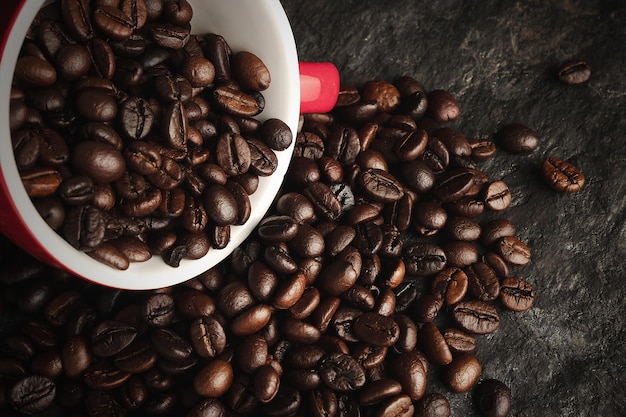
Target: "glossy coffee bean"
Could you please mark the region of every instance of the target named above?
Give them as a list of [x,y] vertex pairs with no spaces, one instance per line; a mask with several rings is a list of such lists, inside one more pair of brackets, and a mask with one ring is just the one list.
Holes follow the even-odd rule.
[[474,398],[476,406],[482,415],[486,417],[504,417],[508,416],[511,408],[511,393],[509,388],[503,382],[496,379],[487,379],[480,382],[477,386],[474,393]]
[[345,354],[339,353],[332,353],[321,362],[320,367],[320,375],[324,383],[330,388],[337,391],[343,392],[356,390],[362,387],[365,383],[366,379],[364,370],[355,359]]
[[428,93],[428,108],[427,112],[437,123],[444,123],[456,119],[460,113],[460,109],[458,103],[453,95],[449,92],[445,90],[433,90]]
[[432,243],[426,242],[418,242],[405,247],[403,253],[403,260],[406,266],[406,270],[408,274],[420,276],[425,276],[435,274],[443,269],[446,264],[446,258],[445,253],[442,248]]
[[453,357],[448,345],[444,337],[437,327],[431,322],[427,322],[420,328],[419,339],[421,348],[429,359],[433,362],[440,365],[447,365],[452,361]]
[[531,153],[538,147],[539,141],[537,133],[527,126],[518,123],[514,123],[503,126],[497,133],[498,144],[509,153],[522,155]]
[[420,399],[424,395],[426,388],[426,371],[422,363],[422,355],[417,349],[409,352],[403,353],[395,357],[390,364],[390,372],[394,375],[396,380],[402,384],[403,392],[407,394],[411,400],[416,401]]
[[461,301],[452,307],[452,316],[455,322],[462,330],[475,334],[486,334],[491,333],[497,330],[500,323],[500,319],[496,310],[492,305],[482,301],[474,300]]
[[525,265],[530,261],[531,255],[530,249],[527,245],[517,238],[513,236],[505,236],[498,239],[495,244],[496,252],[507,262],[512,265]]
[[500,211],[504,210],[510,206],[512,198],[510,189],[505,182],[500,180],[489,183],[483,190],[483,198],[487,209],[495,211]]
[[585,177],[581,170],[572,164],[555,157],[550,157],[545,159],[542,165],[542,171],[543,177],[548,185],[553,189],[559,192],[568,194],[579,191],[585,185]]
[[7,392],[6,397],[8,402],[14,409],[23,414],[30,415],[42,412],[49,407],[54,400],[56,393],[56,386],[54,382],[47,377],[36,375],[24,377],[15,383]]
[[397,323],[391,317],[387,317],[376,313],[365,313],[356,318],[354,325],[354,331],[355,335],[365,342],[377,346],[390,347],[398,341],[400,334],[400,329]]
[[458,354],[448,366],[445,372],[445,382],[450,390],[456,393],[468,392],[476,383],[482,371],[482,366],[476,357],[469,353],[461,353],[463,354]]
[[468,284],[469,292],[481,301],[493,301],[500,295],[500,284],[497,276],[494,270],[486,264],[482,262],[476,262],[463,269],[468,278]]
[[526,311],[532,306],[535,296],[535,291],[531,283],[522,278],[514,277],[505,277],[500,284],[500,299],[503,305],[507,308],[514,311]]
[[202,367],[195,376],[193,382],[193,386],[196,393],[201,396],[207,398],[217,398],[224,394],[230,387],[233,381],[233,370],[231,364],[222,360],[214,359]]
[[443,394],[437,393],[428,393],[417,402],[415,404],[415,412],[414,417],[451,417],[451,409],[449,401]]

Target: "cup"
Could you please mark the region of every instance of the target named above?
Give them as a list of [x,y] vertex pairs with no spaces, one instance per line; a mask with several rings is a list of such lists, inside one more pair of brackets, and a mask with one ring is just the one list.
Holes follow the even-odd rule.
[[294,37],[288,20],[279,0],[189,0],[195,14],[191,22],[192,32],[197,34],[216,33],[224,37],[233,51],[246,50],[258,55],[268,68],[272,79],[270,87],[262,93],[267,104],[258,119],[278,118],[286,122],[294,134],[294,140],[288,149],[277,152],[278,168],[270,177],[261,177],[257,191],[250,196],[252,211],[249,220],[242,226],[231,226],[231,241],[224,249],[210,249],[204,257],[194,260],[182,260],[179,267],[170,267],[158,255],[145,262],[133,262],[127,270],[118,270],[99,262],[75,248],[48,226],[35,208],[24,188],[14,158],[8,121],[11,87],[15,65],[27,30],[45,0],[3,0],[3,12],[0,17],[0,115],[3,121],[0,126],[0,231],[16,244],[35,257],[46,263],[98,284],[117,288],[139,290],[160,288],[177,284],[197,276],[219,263],[246,239],[263,217],[277,194],[291,159],[300,112],[322,112],[330,110],[336,102],[339,86],[339,77],[335,67],[328,63],[299,63]]

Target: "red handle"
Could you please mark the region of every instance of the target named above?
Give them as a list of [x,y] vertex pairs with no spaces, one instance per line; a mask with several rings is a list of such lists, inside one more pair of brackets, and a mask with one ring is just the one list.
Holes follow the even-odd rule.
[[332,63],[321,63],[299,62],[300,79],[301,101],[300,113],[322,113],[330,111],[336,104],[340,87],[340,77],[337,69]]

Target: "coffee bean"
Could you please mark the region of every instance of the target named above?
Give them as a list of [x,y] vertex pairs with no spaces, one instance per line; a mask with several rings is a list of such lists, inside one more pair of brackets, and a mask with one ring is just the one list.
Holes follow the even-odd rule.
[[431,288],[432,293],[440,295],[446,306],[454,305],[463,299],[468,289],[468,276],[462,269],[455,267],[447,267],[439,272],[432,281]]
[[463,353],[456,356],[446,369],[445,381],[450,390],[456,393],[468,392],[474,385],[480,376],[482,370],[482,366],[476,357],[470,353]]
[[417,402],[415,404],[415,412],[414,417],[451,417],[451,409],[449,401],[443,394],[437,393],[428,393]]
[[355,359],[345,354],[339,353],[332,353],[325,358],[320,365],[320,375],[324,383],[330,388],[334,390],[343,392],[356,390],[362,387],[366,381],[365,372]]
[[403,391],[411,400],[416,401],[420,399],[424,394],[426,389],[426,376],[427,372],[422,363],[422,355],[417,349],[409,352],[403,353],[395,357],[391,362],[390,370],[398,382],[402,385]]
[[522,278],[512,277],[506,277],[501,281],[500,296],[502,304],[507,308],[514,311],[526,311],[532,306],[535,296],[535,292],[532,284]]
[[269,71],[261,59],[252,53],[245,51],[240,51],[231,56],[232,73],[236,80],[244,90],[257,91],[262,91],[268,88],[271,82],[271,77]]
[[428,358],[433,362],[440,365],[447,365],[452,361],[453,357],[448,345],[444,337],[437,327],[431,322],[426,322],[420,329],[420,345]]
[[527,126],[518,123],[514,123],[503,126],[496,134],[499,144],[509,153],[522,155],[532,153],[538,146],[539,139],[536,132]]
[[469,290],[476,298],[482,301],[493,301],[500,295],[500,284],[497,276],[493,270],[486,264],[482,262],[477,262],[465,268],[464,270],[468,278]]
[[57,72],[53,66],[43,59],[32,56],[25,56],[18,59],[15,68],[15,77],[19,80],[29,85],[38,87],[49,86],[55,83],[57,79]]
[[132,20],[122,11],[111,6],[104,5],[96,8],[93,13],[93,25],[106,36],[114,39],[123,40],[129,38],[132,34],[134,29]]
[[455,322],[461,329],[474,334],[486,334],[495,332],[498,328],[500,323],[500,318],[495,308],[491,305],[485,302],[476,300],[469,300],[467,301],[462,301],[453,306],[452,311],[452,315]]
[[369,169],[362,172],[359,178],[359,184],[366,195],[374,201],[386,203],[396,201],[400,199],[404,193],[401,184],[390,174],[385,171],[377,169]]
[[449,91],[436,89],[429,92],[427,96],[428,100],[428,107],[427,112],[437,123],[444,123],[456,119],[460,113],[460,108],[454,96]]
[[134,340],[137,334],[136,329],[132,326],[116,321],[105,321],[95,326],[91,333],[91,347],[94,353],[101,357],[110,357],[120,352]]
[[450,349],[453,352],[459,353],[460,352],[473,352],[476,346],[475,339],[472,335],[468,333],[453,327],[444,330],[443,333],[444,338]]
[[585,178],[583,173],[576,167],[570,163],[555,157],[550,157],[545,159],[542,165],[542,170],[543,176],[548,185],[555,190],[562,193],[573,193],[578,191],[585,185]]
[[583,60],[574,59],[564,62],[559,68],[557,74],[560,81],[569,85],[585,84],[591,77],[591,69],[588,63]]
[[527,245],[517,238],[513,236],[505,236],[498,239],[495,244],[497,253],[508,263],[514,265],[526,265],[530,260],[531,254],[530,249]]
[[511,404],[511,393],[509,388],[502,382],[496,379],[487,379],[482,381],[478,384],[474,393],[475,404],[483,416],[488,417],[505,417],[509,415]]
[[22,414],[30,415],[39,413],[47,409],[54,400],[56,393],[56,386],[54,382],[45,376],[33,375],[22,378],[11,387],[6,394],[9,404],[17,411]]
[[391,317],[387,317],[376,313],[364,313],[355,320],[353,330],[358,337],[365,342],[377,346],[383,346],[387,347],[391,346],[397,342],[400,335],[400,329],[397,323]]
[[511,203],[511,192],[505,182],[500,180],[498,180],[490,183],[486,186],[483,192],[485,207],[490,210],[497,211],[505,210]]
[[230,387],[233,381],[233,370],[231,365],[227,362],[222,360],[214,359],[202,367],[195,376],[193,382],[193,386],[196,393],[202,397],[211,398],[217,398],[224,394]]
[[446,264],[446,258],[445,253],[442,248],[432,243],[426,242],[417,242],[410,245],[406,246],[403,252],[403,260],[406,266],[407,273],[419,276],[425,276],[434,274],[442,270]]

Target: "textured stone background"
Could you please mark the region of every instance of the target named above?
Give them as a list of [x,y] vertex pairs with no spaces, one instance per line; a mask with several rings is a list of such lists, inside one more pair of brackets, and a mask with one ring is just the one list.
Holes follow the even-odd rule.
[[[483,364],[483,377],[495,377],[508,383],[514,396],[511,416],[626,416],[625,266],[626,262],[626,116],[626,2],[615,0],[531,0],[527,1],[391,0],[282,0],[293,27],[301,60],[331,61],[338,66],[344,83],[356,85],[373,78],[392,80],[399,75],[413,75],[428,89],[447,89],[456,95],[463,112],[454,125],[467,135],[491,134],[505,123],[521,122],[538,131],[541,146],[530,156],[518,157],[499,152],[496,158],[480,167],[492,178],[502,178],[511,186],[514,202],[504,215],[518,226],[518,236],[532,247],[534,260],[528,265],[513,271],[536,285],[537,297],[534,307],[526,313],[503,313],[501,328],[492,336],[480,338],[477,355]],[[581,193],[560,196],[542,183],[539,166],[545,156],[556,156],[570,161],[582,169],[588,180]],[[587,59],[594,73],[588,85],[567,87],[554,79],[559,63],[570,58]],[[476,416],[469,395],[449,394],[454,416]],[[430,390],[446,392],[438,383],[435,370]]]

